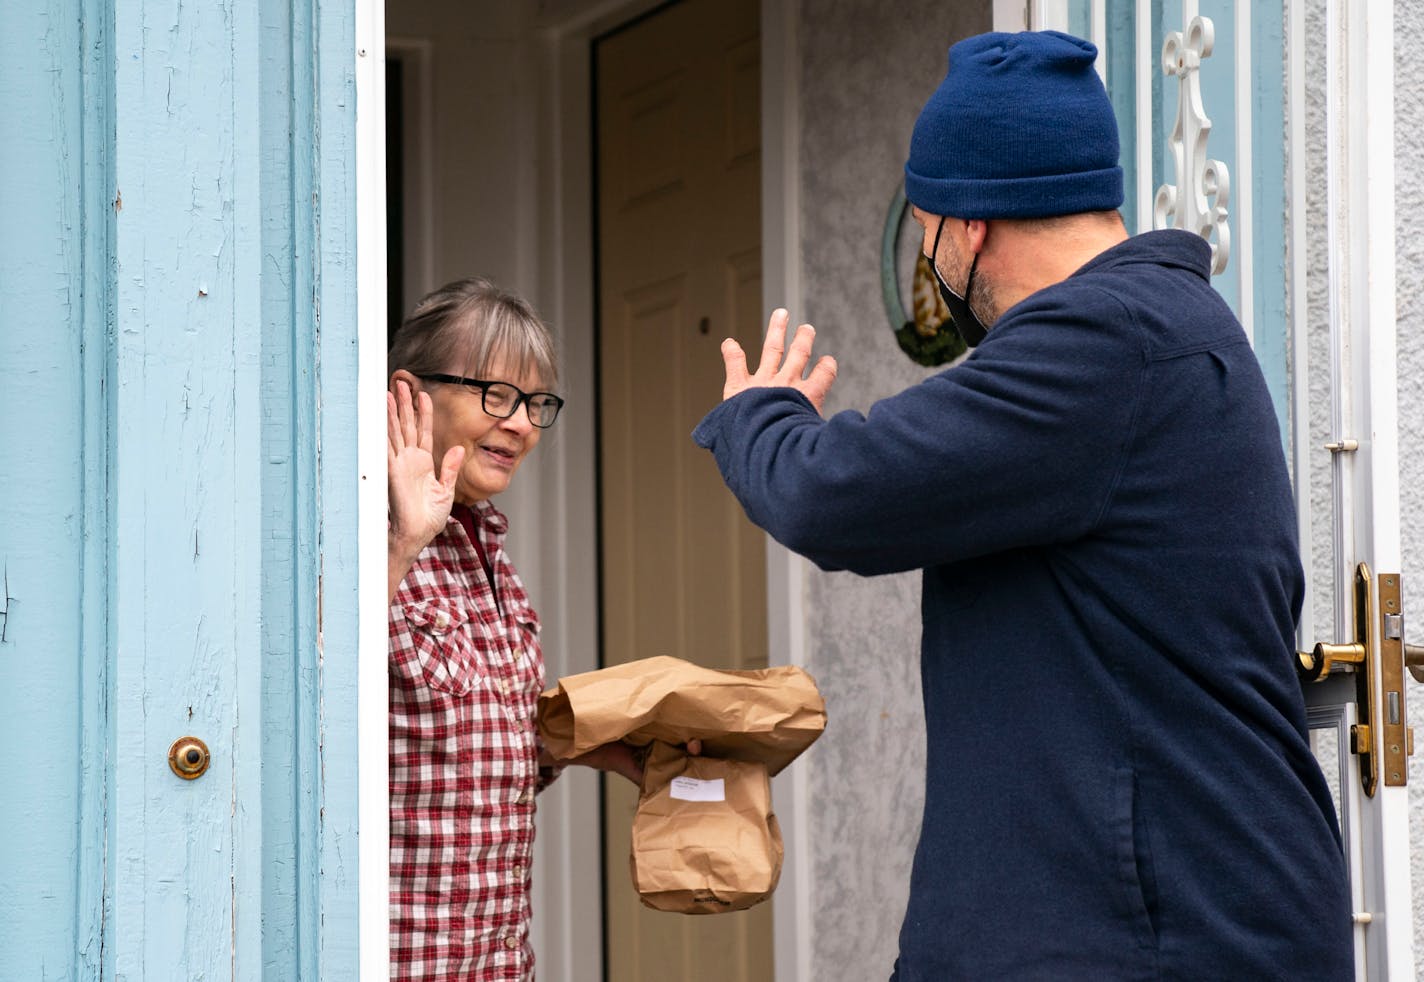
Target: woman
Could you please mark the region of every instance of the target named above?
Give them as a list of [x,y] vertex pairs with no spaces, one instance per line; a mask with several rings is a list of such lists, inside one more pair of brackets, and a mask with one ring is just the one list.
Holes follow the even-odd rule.
[[[399,328],[389,353],[390,385],[388,391],[391,939],[392,979],[451,980],[531,980],[534,976],[529,934],[529,895],[536,794],[558,773],[542,753],[535,725],[536,700],[545,683],[537,617],[502,545],[508,522],[489,499],[507,489],[520,465],[561,410],[551,336],[526,302],[480,278],[450,283],[422,299]],[[640,769],[627,745],[611,744],[575,761],[641,779]]]

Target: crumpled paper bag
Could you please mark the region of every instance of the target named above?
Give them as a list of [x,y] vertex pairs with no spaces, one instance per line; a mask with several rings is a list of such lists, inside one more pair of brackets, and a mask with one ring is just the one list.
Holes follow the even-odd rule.
[[[779,879],[783,850],[779,826],[771,809],[770,780],[818,738],[826,723],[824,702],[809,674],[793,665],[754,670],[716,670],[665,655],[563,678],[538,698],[538,727],[546,749],[557,759],[570,759],[616,739],[649,748],[632,837],[630,863],[635,888],[646,906],[684,913],[712,913],[746,909],[771,895]],[[690,758],[679,746],[695,738],[702,742],[702,756]]]
[[770,897],[779,880],[784,850],[778,822],[771,808],[771,788],[766,766],[758,762],[689,756],[677,748],[655,741],[645,763],[645,787],[633,822],[630,862],[633,884],[644,904],[658,910],[686,913],[719,913],[746,909]]
[[538,700],[538,727],[546,749],[557,759],[570,759],[617,739],[641,747],[655,740],[675,745],[700,738],[705,756],[762,761],[773,777],[820,736],[826,721],[824,702],[810,675],[795,665],[752,670],[720,670],[703,667],[671,656],[655,656],[559,679],[558,685],[544,692]]

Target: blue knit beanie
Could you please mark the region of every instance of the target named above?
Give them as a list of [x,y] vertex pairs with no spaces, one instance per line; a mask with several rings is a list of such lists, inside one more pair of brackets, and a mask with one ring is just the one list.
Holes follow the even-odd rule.
[[924,107],[914,127],[905,174],[906,198],[926,213],[963,219],[1046,217],[1115,209],[1123,203],[1123,173],[1119,163],[1119,138],[1113,109],[1094,66],[1097,50],[1093,43],[1057,31],[982,34],[959,42],[950,48],[947,74]]

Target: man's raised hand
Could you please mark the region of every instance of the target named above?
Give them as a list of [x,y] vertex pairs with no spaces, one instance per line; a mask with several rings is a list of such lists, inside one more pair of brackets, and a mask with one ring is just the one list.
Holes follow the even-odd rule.
[[789,313],[783,308],[776,308],[770,318],[759,365],[753,374],[748,373],[745,353],[738,342],[731,338],[724,340],[721,347],[726,373],[723,396],[724,400],[746,389],[761,387],[791,387],[805,395],[819,413],[837,373],[837,363],[831,355],[822,356],[803,379],[805,369],[811,358],[815,332],[810,323],[798,326],[788,351],[785,342]]

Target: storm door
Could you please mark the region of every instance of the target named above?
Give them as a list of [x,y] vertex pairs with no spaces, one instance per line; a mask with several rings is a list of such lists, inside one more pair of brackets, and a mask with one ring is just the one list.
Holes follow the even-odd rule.
[[1414,979],[1408,820],[1408,756],[1412,747],[1405,702],[1395,369],[1393,30],[1391,5],[1330,0],[998,0],[994,18],[998,30],[1054,28],[1092,39],[1100,48],[1099,68],[1118,115],[1128,194],[1122,210],[1130,232],[1168,226],[1195,229],[1214,245],[1213,283],[1239,315],[1266,374],[1294,481],[1308,591],[1297,638],[1314,749],[1331,783],[1349,860],[1354,904],[1357,979]]

